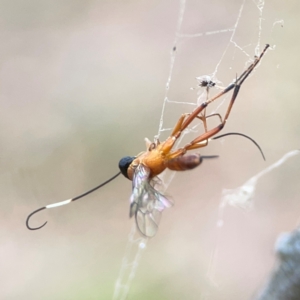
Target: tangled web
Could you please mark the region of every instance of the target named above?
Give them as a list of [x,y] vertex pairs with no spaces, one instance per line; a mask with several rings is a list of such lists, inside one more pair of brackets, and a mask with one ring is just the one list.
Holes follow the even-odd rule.
[[[255,55],[259,55],[267,42],[275,49],[273,34],[274,28],[278,25],[282,25],[282,21],[264,21],[265,1],[245,0],[228,3],[222,2],[218,3],[200,2],[181,0],[180,3],[173,43],[170,47],[169,71],[166,82],[158,131],[154,139],[164,140],[170,133],[179,116],[185,112],[190,112],[198,105],[230,83],[253,61]],[[141,258],[149,240],[139,235],[136,231],[134,224],[130,233],[119,273],[115,285],[113,299],[126,299]],[[223,211],[226,205],[245,207],[251,206],[250,200],[253,195],[257,181],[263,175],[280,165],[299,151],[289,153],[272,166],[252,178],[239,189],[223,191],[223,196],[220,202],[218,218],[216,224],[220,229],[223,224]],[[177,147],[184,144],[203,132],[203,123],[194,121],[187,130],[185,130],[178,142]],[[207,276],[214,287],[218,286],[213,277],[216,266],[218,247],[216,242],[212,250],[211,261],[207,272]],[[209,114],[222,113],[227,107],[230,94],[212,104],[209,108]],[[167,171],[160,176],[163,181],[165,190],[169,187],[176,173]],[[201,294],[201,299],[211,299],[209,289]],[[212,118],[209,129],[218,124],[218,118]],[[255,76],[255,70],[251,76]]]

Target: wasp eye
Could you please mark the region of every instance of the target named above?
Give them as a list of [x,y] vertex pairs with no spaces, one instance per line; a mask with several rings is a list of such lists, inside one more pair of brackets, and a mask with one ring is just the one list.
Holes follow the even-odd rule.
[[128,176],[127,172],[128,168],[132,162],[135,158],[136,157],[125,156],[127,157],[123,157],[119,162],[119,168],[122,174],[127,178],[128,178]]

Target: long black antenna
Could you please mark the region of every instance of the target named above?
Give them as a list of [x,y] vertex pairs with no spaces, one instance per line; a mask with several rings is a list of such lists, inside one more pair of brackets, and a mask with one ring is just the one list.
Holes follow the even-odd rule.
[[225,136],[232,135],[236,135],[244,137],[248,139],[254,143],[259,150],[264,160],[266,160],[263,152],[261,148],[257,142],[255,140],[248,136],[244,134],[236,132],[230,132],[232,133],[227,133],[217,136],[211,139],[217,139],[221,138]]
[[26,225],[29,230],[36,230],[40,229],[46,225],[47,224],[47,220],[43,225],[34,228],[29,226],[29,221],[32,216],[38,212],[43,210],[46,209],[52,208],[68,204],[81,198],[82,198],[87,195],[102,187],[107,184],[113,180],[122,173],[120,172],[118,172],[118,173],[109,179],[92,189],[80,195],[70,199],[48,205],[38,209],[29,214],[26,220]]

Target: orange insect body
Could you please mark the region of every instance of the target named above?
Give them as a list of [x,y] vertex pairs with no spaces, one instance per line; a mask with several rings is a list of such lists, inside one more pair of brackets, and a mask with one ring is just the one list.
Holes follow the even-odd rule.
[[[223,129],[229,116],[234,103],[241,87],[243,83],[257,65],[269,46],[268,43],[258,58],[257,56],[254,61],[235,81],[213,97],[203,102],[191,113],[184,114],[180,117],[171,134],[163,143],[158,142],[152,143],[146,138],[147,151],[142,153],[134,158],[126,157],[125,161],[121,160],[119,164],[120,169],[123,175],[133,181],[138,166],[142,165],[148,169],[150,179],[160,174],[167,168],[178,171],[193,169],[201,163],[201,159],[200,154],[185,155],[187,151],[200,148],[205,147],[212,138]],[[195,118],[201,119],[205,127],[205,132],[180,149],[172,151],[174,145],[182,133],[190,124]],[[218,114],[205,115],[205,108],[211,103],[227,93],[232,90],[234,90],[224,118]],[[206,119],[213,116],[218,116],[220,119],[220,124],[214,128],[207,130],[206,125]]]
[[[29,220],[31,216],[43,210],[68,204],[89,194],[107,184],[121,174],[132,181],[132,191],[130,199],[130,208],[129,217],[135,216],[137,227],[143,236],[152,237],[156,234],[161,214],[164,209],[173,206],[172,201],[159,192],[160,179],[156,176],[160,174],[167,168],[176,171],[190,170],[200,165],[203,159],[218,157],[214,155],[210,156],[200,156],[200,154],[187,154],[188,151],[198,149],[207,146],[210,140],[219,138],[228,135],[215,136],[224,128],[238,94],[243,83],[251,73],[260,61],[269,46],[267,44],[259,56],[254,58],[254,62],[232,83],[222,90],[215,96],[203,102],[199,105],[190,113],[186,113],[182,115],[177,122],[171,134],[165,141],[161,143],[157,140],[152,143],[146,138],[146,151],[141,153],[134,157],[130,156],[123,157],[119,162],[119,166],[120,172],[98,186],[76,197],[42,207],[29,214],[26,220],[27,229],[34,230],[42,228],[47,222],[40,226],[35,228],[29,226]],[[205,132],[192,140],[181,148],[172,150],[182,133],[196,119],[202,120]],[[217,113],[206,115],[206,107],[213,102],[232,90],[233,92],[224,117]],[[217,116],[221,122],[215,127],[208,130],[207,123],[207,119]],[[215,84],[208,79],[200,81],[200,86],[207,87],[213,87]],[[229,133],[235,135],[240,135],[248,138],[257,146],[263,155],[262,151],[257,143],[249,137],[239,133]]]
[[195,168],[201,163],[200,154],[194,154],[182,156],[186,153],[186,149],[182,148],[172,152],[171,151],[181,132],[178,132],[176,137],[174,136],[169,137],[165,142],[161,143],[158,141],[152,144],[147,138],[146,141],[147,151],[142,153],[135,158],[128,168],[127,173],[129,179],[132,180],[136,167],[140,164],[142,164],[150,169],[150,178],[154,177],[160,174],[167,168],[172,170],[181,171]]

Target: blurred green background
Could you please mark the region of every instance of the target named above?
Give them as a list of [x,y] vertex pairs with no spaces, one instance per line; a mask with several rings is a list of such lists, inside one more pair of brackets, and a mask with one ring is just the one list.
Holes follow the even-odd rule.
[[[179,1],[73,1],[1,0],[0,5],[0,73],[0,150],[0,255],[0,299],[56,299],[111,299],[133,220],[128,219],[131,182],[120,177],[102,189],[71,205],[41,212],[32,219],[31,226],[37,226],[48,220],[47,227],[31,233],[25,226],[25,219],[30,212],[44,205],[73,197],[97,185],[117,172],[119,158],[128,155],[134,155],[145,149],[144,138],[156,136],[160,120],[179,10]],[[299,193],[300,157],[296,156],[260,180],[254,199],[254,209],[248,212],[235,208],[225,208],[223,228],[216,228],[222,189],[236,188],[291,150],[299,148],[300,123],[299,118],[299,1],[246,1],[233,41],[244,51],[229,43],[232,31],[179,40],[168,98],[173,101],[196,102],[198,92],[189,88],[197,86],[195,77],[212,73],[221,61],[216,77],[225,86],[241,73],[253,55],[260,36],[260,51],[267,42],[276,47],[267,53],[259,67],[243,86],[224,132],[236,131],[248,134],[258,142],[264,150],[267,161],[262,160],[258,151],[249,141],[238,137],[230,137],[210,143],[201,153],[221,155],[219,159],[206,162],[198,169],[176,175],[167,191],[175,201],[175,207],[164,212],[157,236],[150,241],[142,257],[127,299],[250,299],[259,290],[274,263],[273,247],[278,233],[296,228],[300,215]],[[182,26],[182,33],[196,34],[233,28],[243,1],[187,1]],[[192,111],[192,105],[167,104],[164,117],[164,128],[172,127],[182,113]],[[258,29],[260,16],[257,4],[264,4],[262,30]],[[186,137],[186,142],[198,134],[193,132]],[[225,102],[219,111],[223,113],[226,108]],[[213,252],[216,257],[211,267],[211,259]],[[165,139],[169,132],[164,132],[160,139]],[[226,55],[220,60],[228,44]]]

